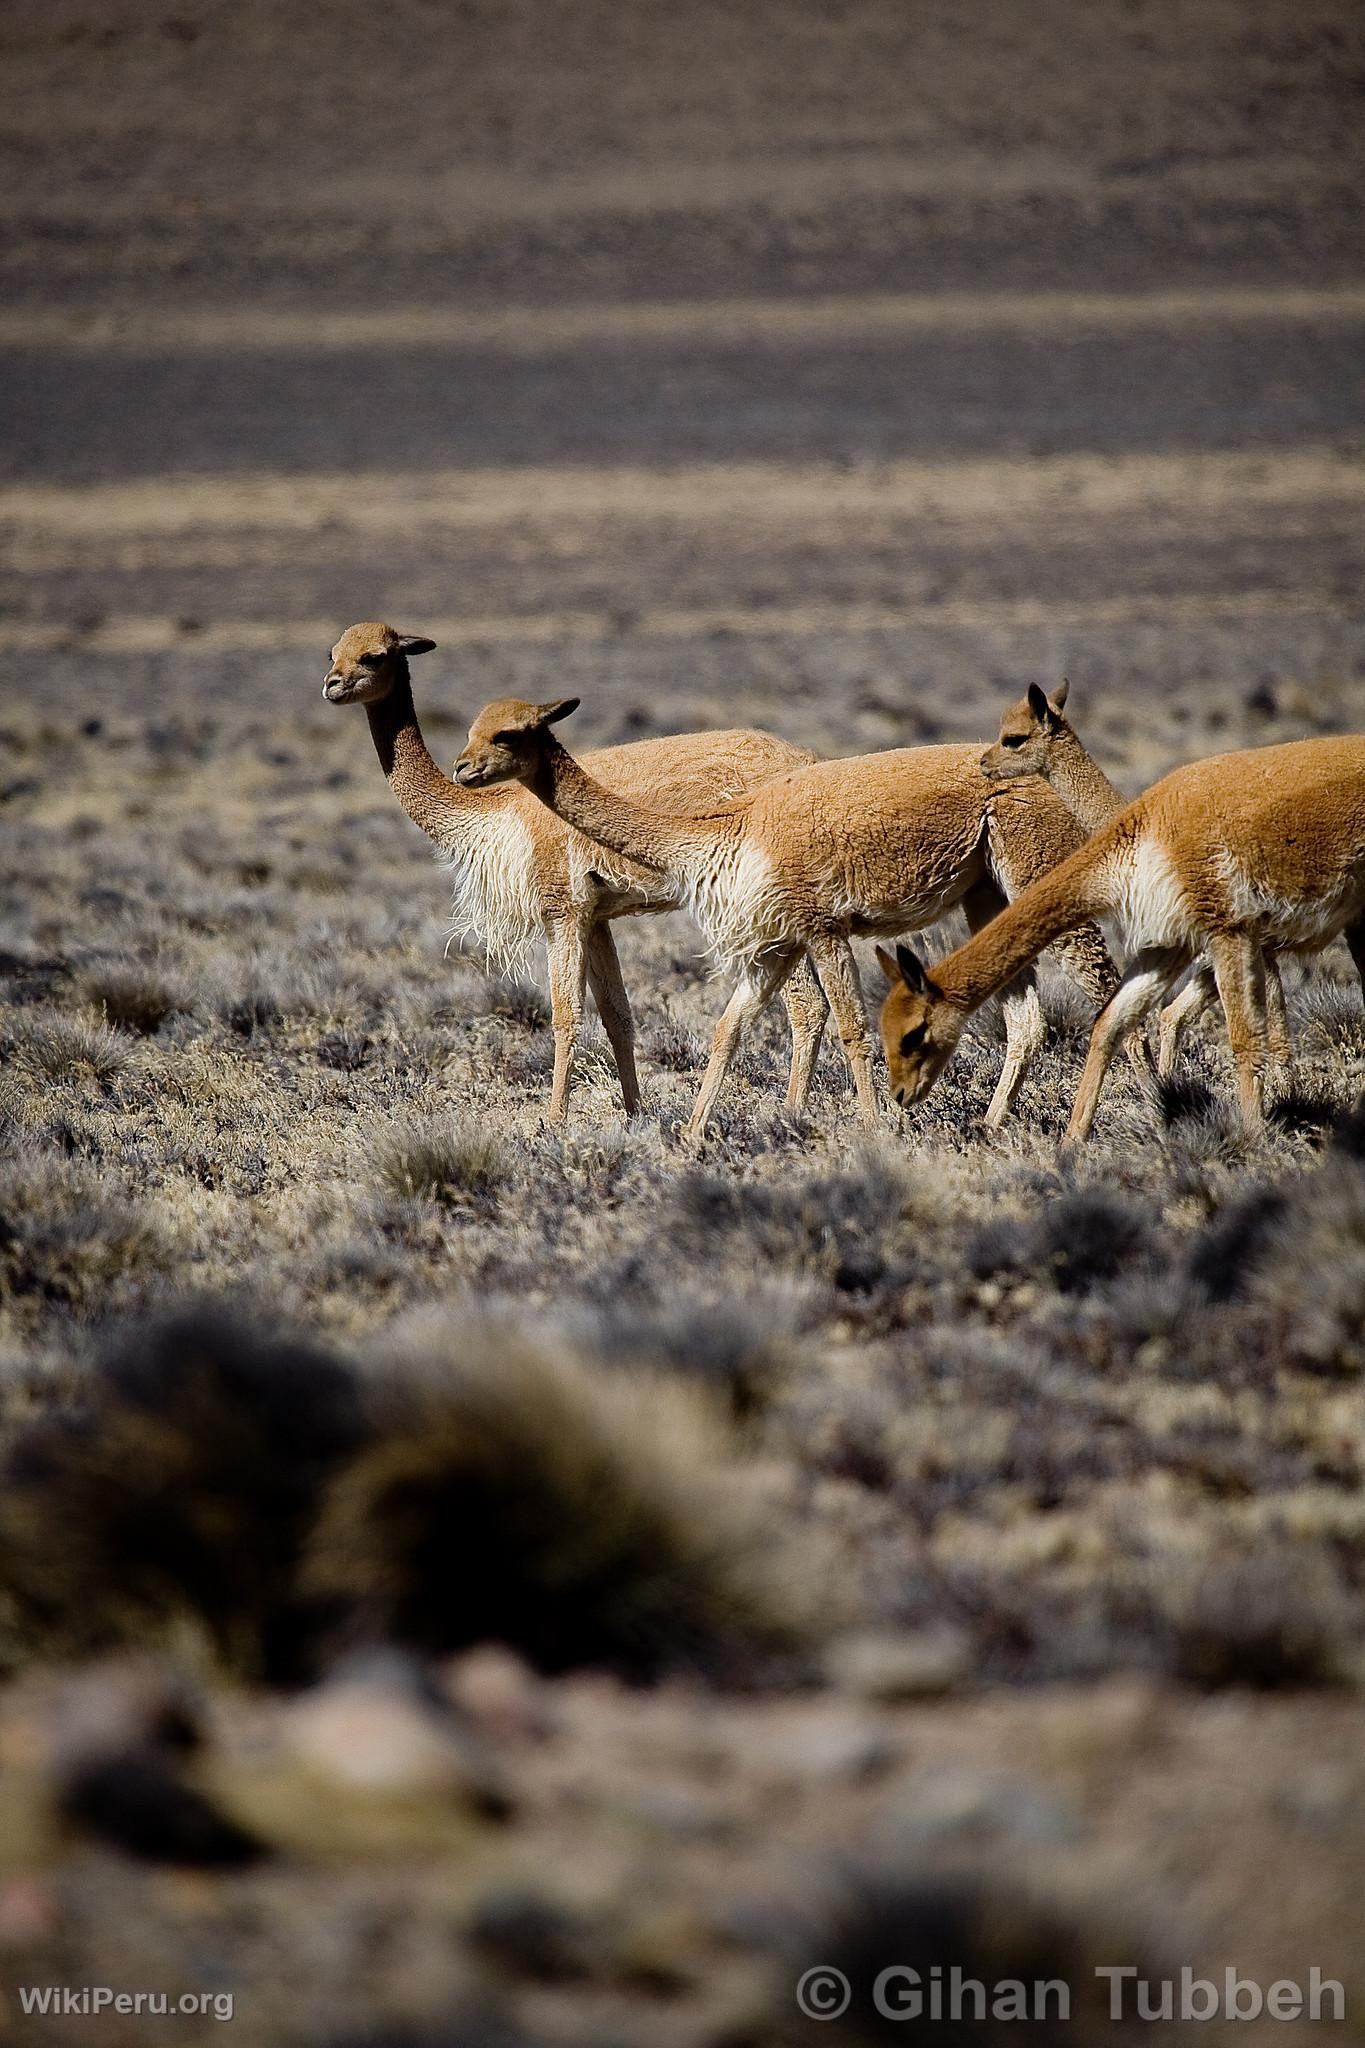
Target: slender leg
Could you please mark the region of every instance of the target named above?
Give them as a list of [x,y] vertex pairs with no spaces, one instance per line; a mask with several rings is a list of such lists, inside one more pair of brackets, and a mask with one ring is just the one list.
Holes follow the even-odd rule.
[[842,931],[811,936],[808,951],[830,1006],[854,1086],[860,1120],[865,1127],[876,1128],[878,1107],[871,1066],[869,1029],[860,981],[849,941]]
[[1079,1087],[1064,1139],[1069,1146],[1084,1140],[1089,1134],[1107,1073],[1117,1047],[1129,1033],[1139,1029],[1185,966],[1189,955],[1166,949],[1139,952],[1127,968],[1116,993],[1095,1021]]
[[625,1114],[630,1117],[639,1107],[639,1089],[634,1057],[634,1030],[633,1017],[621,974],[618,955],[609,926],[604,922],[593,926],[587,939],[586,968],[588,982],[612,1050],[619,1078]]
[[575,922],[556,924],[548,938],[548,960],[554,1052],[554,1068],[549,1113],[551,1122],[561,1122],[566,1114],[573,1049],[584,1010],[586,959],[583,931]]
[[1269,1060],[1269,1074],[1273,1077],[1275,1094],[1282,1097],[1293,1085],[1293,1063],[1285,996],[1278,960],[1274,954],[1267,952],[1262,955],[1264,968],[1266,1016]]
[[803,955],[792,970],[782,991],[782,998],[788,1014],[791,1034],[791,1063],[785,1108],[797,1116],[804,1111],[828,1011],[826,999],[808,957]]
[[[1010,1111],[1028,1066],[1045,1042],[1046,1029],[1033,966],[1027,967],[1004,991],[1002,1004],[1006,1034],[1006,1052],[999,1078],[983,1119],[985,1129],[998,1129]],[[994,881],[985,877],[966,891],[961,904],[972,932],[982,929],[1004,906],[1006,899]]]
[[697,1141],[702,1134],[745,1029],[784,984],[801,956],[799,949],[769,955],[751,964],[736,987],[715,1029],[709,1061],[691,1115],[681,1134],[685,1144]]
[[1264,1114],[1264,1095],[1268,1048],[1264,962],[1260,947],[1241,932],[1221,934],[1210,943],[1209,951],[1227,1024],[1230,1045],[1236,1069],[1239,1098],[1244,1121],[1251,1127],[1262,1122]]
[[1169,1079],[1174,1070],[1182,1037],[1189,1024],[1216,999],[1216,983],[1211,963],[1204,957],[1198,963],[1183,989],[1161,1012],[1158,1022],[1158,1047],[1157,1070],[1161,1080]]

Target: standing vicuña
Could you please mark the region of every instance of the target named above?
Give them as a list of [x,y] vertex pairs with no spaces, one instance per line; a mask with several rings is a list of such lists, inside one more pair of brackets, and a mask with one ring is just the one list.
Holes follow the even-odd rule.
[[1179,768],[1132,803],[1051,874],[1027,890],[990,926],[929,971],[906,946],[882,963],[896,980],[882,1007],[881,1030],[895,1094],[903,1104],[923,1097],[944,1069],[972,1012],[1080,917],[1115,916],[1127,930],[1132,954],[1118,991],[1096,1021],[1066,1136],[1073,1141],[1087,1136],[1114,1048],[1146,1017],[1198,953],[1209,951],[1225,1013],[1245,1120],[1260,1120],[1268,1055],[1263,948],[1317,951],[1343,933],[1365,980],[1365,736],[1316,739],[1214,757]]
[[[453,929],[482,943],[491,962],[508,972],[543,933],[547,941],[555,1057],[549,1115],[558,1121],[566,1111],[573,1046],[582,1020],[586,982],[591,988],[613,1052],[627,1115],[638,1107],[633,1021],[608,920],[619,916],[676,909],[679,895],[654,871],[609,858],[517,789],[472,796],[440,772],[423,739],[412,698],[409,658],[431,651],[435,643],[372,621],[350,627],[334,647],[322,694],[333,704],[364,704],[383,772],[406,813],[441,848],[454,876]],[[742,792],[776,772],[814,760],[812,753],[760,731],[738,729],[658,738],[600,750],[591,759],[613,786],[647,801],[678,806]],[[796,1112],[804,1106],[827,1009],[809,964],[802,961],[784,992],[793,1034],[788,1106]]]
[[[876,1119],[867,1023],[849,937],[921,928],[960,903],[974,928],[984,925],[1016,889],[1063,858],[1083,837],[1073,817],[1045,785],[1032,780],[993,793],[979,771],[979,750],[971,745],[907,749],[795,768],[747,794],[688,814],[661,815],[608,790],[562,747],[549,728],[578,706],[573,698],[542,705],[504,699],[480,712],[455,771],[466,788],[520,781],[556,814],[606,848],[660,871],[694,914],[721,962],[738,970],[739,983],[717,1026],[709,1062],[685,1136],[702,1132],[745,1027],[808,951],[832,1008],[865,1123]],[[1003,1118],[1044,1031],[1031,969],[1006,995],[1007,1057],[986,1118],[993,1126]],[[1062,951],[1093,999],[1104,1002],[1117,979],[1097,930],[1089,926],[1067,937]]]
[[[1128,800],[1115,788],[1064,715],[1070,685],[1064,680],[1050,698],[1035,684],[1003,713],[997,742],[982,755],[982,770],[991,780],[1041,774],[1091,835],[1124,809]],[[1181,1037],[1186,1026],[1216,999],[1216,976],[1207,955],[1196,963],[1183,990],[1162,1010],[1158,1022],[1157,1074],[1164,1080],[1173,1072]],[[1283,987],[1273,953],[1264,957],[1269,1058],[1282,1089],[1290,1082],[1290,1049]]]

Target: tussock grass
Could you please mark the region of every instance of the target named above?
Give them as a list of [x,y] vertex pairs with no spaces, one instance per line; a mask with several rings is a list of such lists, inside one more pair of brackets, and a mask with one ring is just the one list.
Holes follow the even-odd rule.
[[0,1496],[0,1604],[10,1658],[65,1657],[116,1645],[183,1639],[187,1622],[234,1669],[255,1676],[296,1676],[314,1648],[296,1583],[297,1559],[325,1472],[362,1439],[361,1410],[350,1374],[309,1347],[260,1338],[223,1314],[196,1314],[131,1332],[95,1364],[79,1405],[22,1429],[9,1449]]
[[106,1022],[97,1022],[63,1013],[19,1013],[6,1032],[11,1056],[19,1068],[38,1078],[55,1082],[84,1072],[103,1082],[110,1082],[124,1069],[135,1047],[131,1038]]
[[86,1000],[101,1011],[106,1022],[120,1030],[148,1036],[156,1035],[171,1018],[194,1010],[195,998],[187,984],[140,963],[112,964],[87,968],[80,977],[80,988]]
[[491,1202],[511,1176],[512,1162],[503,1143],[485,1129],[462,1129],[448,1121],[434,1118],[410,1121],[375,1141],[374,1162],[382,1185],[399,1197],[428,1199],[448,1207]]
[[[835,1968],[852,1988],[851,2002],[843,2016],[819,2023],[820,2037],[844,2048],[895,2038],[901,2023],[877,2010],[872,1989],[887,1969],[915,1970],[928,2008],[930,1985],[941,1985],[945,2017],[951,1982],[980,1982],[988,1988],[982,2015],[968,1993],[959,2013],[941,2027],[970,2048],[1000,2048],[1020,2035],[1021,2020],[992,2017],[992,1988],[1010,1982],[1029,1987],[1024,2036],[1042,2048],[1061,2048],[1075,2038],[1133,2040],[1140,2029],[1109,2020],[1106,1983],[1095,1974],[1113,1952],[1139,1959],[1145,1945],[1130,1929],[1119,1932],[1114,1911],[1093,1900],[1086,1908],[1023,1887],[1003,1872],[931,1872],[925,1863],[865,1862],[848,1866],[787,1936],[783,1989],[810,1969]],[[772,2012],[757,2034],[759,2048],[783,2048],[808,2041],[814,2029],[793,2008],[789,1990],[785,1999],[774,1996]],[[1060,1981],[1070,1988],[1069,2017],[1057,2018],[1055,1995],[1040,2014],[1033,2009],[1033,1986]],[[1008,1830],[1010,1787],[998,1792],[998,1823]],[[892,1978],[889,1995],[896,1998],[910,1979]],[[924,2017],[921,2026],[939,2032],[940,2024]]]
[[400,1383],[379,1390],[376,1442],[334,1478],[310,1548],[309,1583],[322,1597],[354,1605],[366,1629],[427,1650],[446,1651],[486,1639],[507,1640],[545,1671],[599,1661],[637,1678],[676,1668],[735,1674],[756,1654],[792,1646],[793,1611],[777,1590],[757,1526],[748,1526],[726,1482],[732,1461],[723,1436],[696,1395],[684,1387],[603,1375],[502,1328],[474,1326],[411,1366]]

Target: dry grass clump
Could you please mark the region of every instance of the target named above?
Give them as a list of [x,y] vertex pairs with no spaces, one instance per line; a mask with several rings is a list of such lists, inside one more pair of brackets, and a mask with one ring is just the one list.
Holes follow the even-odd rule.
[[12,1017],[5,1034],[8,1052],[19,1069],[41,1080],[56,1081],[85,1072],[102,1082],[112,1081],[124,1068],[134,1048],[131,1037],[105,1023],[63,1013],[37,1010]]
[[[936,2032],[969,2048],[1001,2048],[1020,2039],[1037,2044],[1132,2040],[1141,2027],[1108,2019],[1107,1982],[1094,1974],[1116,1952],[1135,1962],[1142,1945],[1109,1925],[1112,1915],[1047,1900],[1002,1877],[963,1872],[944,1875],[916,1865],[853,1865],[828,1883],[825,1901],[789,1948],[770,2016],[758,2031],[759,2048],[781,2048],[817,2037],[840,2048],[859,2048],[913,2034]],[[853,1993],[845,2014],[813,2024],[800,2014],[791,1990],[808,1969],[832,1968],[841,1973]],[[923,2009],[913,2020],[908,2005],[894,2017],[911,1986],[905,1977],[893,1977],[884,1988],[891,2014],[878,2011],[873,1992],[881,1973],[890,1969],[918,1972]],[[1033,1987],[1058,1982],[1070,1988],[1069,2017],[1060,2016],[1055,1991],[1037,2012]],[[1023,1987],[1024,2004],[1005,2017],[994,2010],[995,1989],[1011,1984]],[[964,1987],[959,2017],[948,2004],[955,1971]],[[931,2015],[932,1986],[941,1988],[941,2017]],[[980,2011],[967,1983],[985,1986]]]
[[484,1007],[488,1015],[508,1020],[529,1031],[543,1030],[550,1025],[550,1011],[546,996],[533,984],[513,977],[504,977],[488,982],[484,994]]
[[105,1021],[118,1029],[143,1036],[155,1036],[170,1019],[195,1012],[199,999],[187,975],[158,957],[161,951],[154,938],[145,942],[146,958],[130,948],[112,955],[95,955],[76,976],[76,987],[82,999],[103,1014]]
[[1288,1353],[1317,1372],[1359,1374],[1365,1367],[1365,1164],[1343,1149],[1315,1174],[1289,1192],[1273,1225],[1265,1232],[1266,1246],[1250,1291],[1277,1321]]
[[1086,1294],[1149,1258],[1151,1251],[1151,1226],[1145,1210],[1128,1198],[1103,1188],[1086,1188],[1051,1201],[1034,1217],[1023,1221],[998,1220],[980,1228],[973,1236],[966,1255],[970,1270],[981,1279],[1003,1272],[1025,1275],[1064,1294]]
[[706,1048],[699,1034],[670,1018],[654,1026],[645,1037],[641,1048],[644,1057],[652,1066],[680,1074],[698,1074],[705,1062]]
[[868,1155],[857,1170],[760,1182],[696,1173],[681,1176],[673,1197],[672,1239],[693,1257],[758,1268],[789,1268],[852,1296],[893,1289],[919,1270],[919,1233],[908,1211],[909,1177],[882,1156]]
[[170,1272],[178,1255],[175,1236],[145,1204],[120,1191],[117,1180],[106,1180],[85,1160],[64,1155],[75,1143],[74,1132],[63,1152],[53,1153],[21,1138],[12,1157],[0,1166],[0,1324],[15,1310],[77,1314],[117,1312],[149,1282]]
[[425,1198],[447,1207],[490,1205],[511,1176],[512,1164],[504,1144],[487,1129],[462,1129],[449,1120],[431,1118],[407,1122],[386,1134],[375,1144],[375,1162],[382,1184],[401,1198]]
[[503,1330],[464,1331],[395,1384],[376,1389],[377,1440],[336,1477],[313,1537],[307,1581],[322,1597],[346,1604],[364,1631],[429,1651],[449,1651],[487,1639],[508,1641],[546,1672],[602,1662],[635,1679],[678,1668],[736,1675],[757,1655],[791,1645],[793,1621],[760,1557],[759,1533],[734,1505],[733,1471],[726,1443],[705,1406],[684,1387],[599,1373]]
[[287,1682],[308,1676],[340,1641],[386,1637],[432,1652],[503,1639],[548,1670],[601,1661],[634,1678],[672,1667],[732,1675],[796,1641],[794,1620],[760,1556],[757,1528],[740,1508],[733,1456],[714,1414],[691,1388],[600,1371],[490,1327],[466,1335],[458,1353],[382,1364],[364,1396],[354,1372],[313,1347],[254,1334],[219,1314],[193,1313],[130,1334],[92,1368],[77,1404],[18,1428],[9,1446],[0,1493],[0,1644],[11,1663],[191,1637],[237,1673]]
[[1349,1673],[1348,1646],[1360,1643],[1365,1613],[1343,1586],[1339,1573],[1319,1554],[1302,1555],[1286,1543],[1227,1559],[1212,1559],[1159,1593],[1169,1626],[1169,1666],[1178,1677],[1203,1687],[1243,1686],[1263,1690],[1296,1690],[1340,1683]]
[[227,1664],[246,1673],[294,1676],[312,1649],[296,1585],[297,1557],[327,1473],[362,1440],[361,1414],[353,1380],[337,1363],[309,1347],[257,1337],[223,1315],[195,1314],[132,1332],[93,1368],[85,1400],[73,1412],[53,1414],[21,1430],[9,1449],[0,1501],[0,1604],[12,1655],[53,1657],[178,1635],[190,1620]]
[[721,1394],[736,1421],[745,1422],[766,1410],[791,1367],[798,1338],[798,1303],[787,1290],[761,1289],[749,1298],[694,1298],[684,1294],[650,1309],[617,1304],[590,1321],[584,1344],[613,1367],[675,1375]]

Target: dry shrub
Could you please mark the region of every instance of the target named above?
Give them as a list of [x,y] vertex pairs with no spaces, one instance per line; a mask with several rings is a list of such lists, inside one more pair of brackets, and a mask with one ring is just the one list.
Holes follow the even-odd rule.
[[1343,1150],[1330,1158],[1319,1171],[1289,1191],[1283,1215],[1270,1233],[1266,1252],[1250,1286],[1252,1297],[1274,1316],[1289,1355],[1317,1372],[1358,1374],[1365,1366],[1365,1167]]
[[1132,1201],[1103,1189],[1091,1188],[1072,1192],[1046,1204],[1036,1217],[1017,1221],[1006,1219],[987,1224],[975,1233],[968,1247],[967,1264],[979,1279],[1008,1271],[1054,1287],[1062,1294],[1084,1295],[1148,1259],[1151,1251],[1151,1233],[1147,1213]]
[[385,1135],[375,1147],[375,1161],[381,1181],[394,1194],[403,1198],[424,1198],[449,1207],[491,1204],[512,1171],[506,1147],[487,1130],[463,1130],[447,1119],[425,1119],[408,1123]]
[[[1141,1950],[1131,1933],[1118,1934],[1101,1914],[1051,1902],[995,1877],[932,1872],[918,1867],[856,1866],[847,1871],[786,1956],[768,2020],[757,2032],[756,2048],[781,2048],[818,2039],[832,2048],[852,2048],[936,2031],[965,2048],[1003,2048],[1019,2040],[1065,2048],[1100,2040],[1122,2043],[1141,2029],[1108,2019],[1107,1983],[1095,1973],[1116,1952],[1137,1963]],[[847,2012],[815,2023],[801,2016],[792,1991],[807,1969],[840,1971],[852,1993]],[[879,1977],[887,1968],[917,1971],[925,2006],[918,2020],[893,2016],[896,2000],[906,1995],[907,1979],[894,1978],[885,1989],[893,2014],[879,2012],[872,1996]],[[994,1989],[1009,1982],[1024,1986],[1028,2017],[996,2018],[991,2011]],[[1046,2001],[1042,2017],[1035,2017],[1033,1986],[1052,1983],[1070,1987],[1070,2017],[1059,2017],[1056,1993]],[[955,1970],[964,1986],[960,2018],[949,2018],[949,1996]],[[929,2015],[930,1988],[940,1985],[944,2012],[937,2022]],[[985,1986],[982,2017],[966,1983]]]
[[530,1031],[543,1030],[549,1026],[551,1019],[547,998],[535,985],[515,978],[505,977],[489,981],[486,992],[486,1014],[508,1020]]
[[671,1241],[696,1258],[738,1262],[749,1268],[769,1266],[794,1268],[850,1294],[864,1294],[904,1284],[916,1272],[918,1231],[908,1216],[907,1175],[872,1155],[861,1170],[781,1183],[745,1182],[697,1173],[683,1176],[676,1187]]
[[1360,1638],[1362,1616],[1324,1556],[1302,1554],[1286,1543],[1225,1560],[1215,1558],[1162,1594],[1169,1612],[1171,1669],[1183,1680],[1206,1687],[1245,1686],[1261,1690],[1298,1690],[1339,1683],[1346,1675],[1342,1652]]
[[645,1038],[642,1049],[646,1060],[653,1066],[681,1074],[697,1074],[705,1062],[706,1050],[703,1041],[696,1033],[671,1018],[650,1029]]
[[790,1365],[796,1341],[796,1314],[790,1291],[759,1291],[751,1298],[701,1299],[681,1295],[654,1311],[615,1306],[593,1321],[589,1340],[594,1353],[614,1366],[675,1374],[721,1394],[738,1422],[764,1411]]
[[170,1018],[194,1009],[194,997],[186,984],[149,966],[136,962],[88,967],[79,980],[84,998],[103,1012],[106,1022],[123,1030],[147,1036],[155,1035]]
[[1245,1297],[1251,1275],[1264,1258],[1287,1208],[1285,1195],[1276,1188],[1258,1187],[1230,1203],[1197,1238],[1187,1258],[1188,1276],[1210,1301],[1224,1303]]
[[321,1482],[337,1460],[357,1447],[363,1429],[353,1379],[340,1365],[305,1346],[254,1337],[224,1315],[180,1315],[129,1336],[93,1369],[87,1402],[78,1412],[37,1422],[20,1433],[8,1456],[0,1500],[0,1605],[21,1655],[70,1655],[176,1633],[190,1616],[226,1663],[247,1673],[293,1676],[310,1647],[295,1586],[295,1567]]
[[432,1355],[380,1395],[377,1441],[334,1479],[312,1545],[308,1583],[322,1595],[354,1609],[367,1632],[441,1653],[487,1639],[507,1641],[545,1671],[603,1662],[634,1678],[675,1667],[725,1672],[791,1640],[791,1622],[758,1559],[757,1533],[732,1505],[727,1445],[708,1410],[687,1388],[602,1374],[492,1327],[464,1334],[455,1356]]
[[36,1079],[54,1081],[85,1071],[104,1083],[113,1079],[125,1066],[133,1047],[130,1037],[107,1024],[61,1013],[41,1012],[13,1017],[7,1030],[8,1048],[18,1068]]
[[58,1306],[78,1314],[114,1312],[174,1265],[178,1248],[141,1204],[104,1187],[100,1177],[83,1161],[40,1152],[26,1146],[0,1168],[0,1304],[23,1301],[29,1308]]

